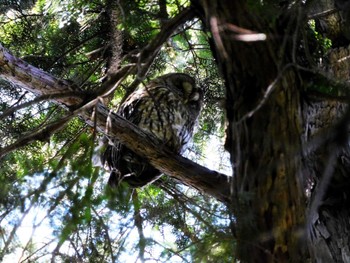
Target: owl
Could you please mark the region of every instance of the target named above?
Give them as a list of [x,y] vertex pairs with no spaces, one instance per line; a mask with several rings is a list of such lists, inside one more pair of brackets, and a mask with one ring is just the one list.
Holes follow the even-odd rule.
[[[175,153],[180,154],[186,149],[193,134],[193,130],[201,109],[203,97],[203,93],[201,89],[197,87],[195,81],[191,76],[181,73],[170,73],[162,76],[152,81],[147,85],[140,88],[131,93],[125,101],[120,106],[117,113],[137,126],[144,131],[158,138],[162,143],[161,148],[164,144]],[[105,163],[111,172],[109,180],[109,184],[116,187],[121,182],[126,182],[133,188],[141,187],[154,181],[161,176],[161,172],[148,163],[146,159],[141,157],[116,140],[110,141],[106,149],[102,155],[102,162]]]

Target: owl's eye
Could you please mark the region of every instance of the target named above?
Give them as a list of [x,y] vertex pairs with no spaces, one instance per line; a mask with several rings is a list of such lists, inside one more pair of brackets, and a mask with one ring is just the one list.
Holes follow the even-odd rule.
[[183,82],[182,85],[185,97],[186,98],[188,98],[190,94],[191,94],[193,89],[193,85],[190,83],[186,81],[187,82]]

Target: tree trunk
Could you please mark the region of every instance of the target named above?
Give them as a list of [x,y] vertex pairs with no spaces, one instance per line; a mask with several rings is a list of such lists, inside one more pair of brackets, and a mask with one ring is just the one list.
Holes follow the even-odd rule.
[[[349,122],[348,96],[344,102],[312,100],[306,106],[306,139],[313,149],[309,150],[306,160],[306,168],[308,172],[311,197],[309,201],[308,218],[309,250],[315,262],[350,262],[350,220],[349,201],[350,191],[349,185],[350,163],[350,152],[348,140]],[[349,88],[347,84],[350,78],[350,61],[349,56],[350,52],[349,43],[350,38],[349,29],[350,21],[348,1],[331,1],[323,0],[311,2],[309,14],[316,19],[317,31],[332,41],[332,50],[327,52],[327,56],[324,60],[324,68],[327,72],[328,77],[332,77],[337,83],[343,83],[343,92],[348,95]]]
[[[307,221],[308,225],[309,245],[309,250],[313,259],[317,262],[350,262],[350,251],[349,247],[350,241],[350,202],[349,198],[350,194],[349,182],[350,166],[350,151],[348,142],[349,112],[347,103],[333,100],[323,101],[311,99],[305,106],[305,118],[306,124],[305,135],[305,139],[308,145],[305,158],[305,174],[308,178],[308,186],[307,190],[310,196],[308,204],[308,216]],[[345,77],[343,73],[337,70],[345,67],[337,65],[330,70],[335,74],[349,80],[349,76]],[[344,58],[337,56],[336,59],[344,63]],[[347,55],[347,53],[341,52],[339,54]]]
[[[345,110],[345,103],[312,101],[304,104],[301,94],[302,86],[293,67],[295,62],[291,40],[300,21],[294,21],[293,17],[297,18],[298,10],[286,10],[285,14],[273,25],[265,21],[261,13],[254,13],[254,9],[249,9],[243,1],[203,1],[194,1],[202,10],[202,18],[212,35],[213,41],[212,48],[226,83],[226,107],[229,124],[227,131],[226,147],[231,154],[231,159],[234,166],[234,192],[231,203],[237,220],[238,257],[245,262],[306,262],[309,257],[305,250],[306,244],[302,239],[307,240],[312,259],[317,262],[350,262],[349,235],[350,231],[349,214],[349,180],[350,164],[348,140],[349,111]],[[334,44],[339,46],[350,38],[338,28],[349,24],[347,17],[342,23],[332,1],[328,1],[332,10],[324,14],[323,10],[316,10],[315,17],[321,14],[321,18],[325,21],[335,22],[326,27],[326,35],[332,38]],[[349,51],[343,48],[339,48],[330,54],[325,67],[337,80],[349,81]],[[262,39],[260,30],[281,37],[267,38],[265,42],[242,43],[245,39],[256,40]],[[308,203],[304,197],[304,185],[311,184],[306,189],[311,196]],[[288,18],[288,12],[295,14]]]
[[[304,237],[304,225],[305,201],[303,196],[301,168],[302,164],[301,155],[302,149],[301,145],[302,121],[300,98],[300,85],[291,66],[285,61],[281,62],[278,54],[284,54],[284,58],[288,58],[290,40],[286,39],[278,40],[270,39],[260,42],[247,43],[237,40],[245,40],[248,35],[253,39],[259,40],[263,36],[259,30],[264,27],[262,19],[258,24],[256,18],[261,18],[245,5],[245,1],[213,1],[203,0],[196,3],[203,8],[203,19],[213,36],[213,50],[226,83],[226,106],[228,121],[226,148],[231,154],[231,159],[234,166],[234,182],[235,192],[232,196],[232,208],[237,219],[238,258],[246,262],[303,262],[305,258],[305,244],[301,241]],[[294,26],[293,21],[289,21],[289,30]]]

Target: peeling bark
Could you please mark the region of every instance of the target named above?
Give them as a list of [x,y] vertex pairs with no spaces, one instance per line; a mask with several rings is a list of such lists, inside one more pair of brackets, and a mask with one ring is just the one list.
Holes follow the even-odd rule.
[[[345,103],[336,102],[313,101],[306,105],[306,123],[305,136],[307,144],[305,155],[305,172],[304,176],[308,179],[308,190],[310,197],[308,204],[308,218],[309,250],[313,258],[317,262],[349,262],[350,256],[349,246],[350,240],[350,213],[348,208],[350,204],[349,176],[350,172],[350,150],[347,142],[344,144],[338,140],[343,136],[340,134],[346,134],[348,129],[340,129],[349,121],[343,117],[348,115],[347,109],[348,105]],[[330,158],[333,154],[334,158]]]

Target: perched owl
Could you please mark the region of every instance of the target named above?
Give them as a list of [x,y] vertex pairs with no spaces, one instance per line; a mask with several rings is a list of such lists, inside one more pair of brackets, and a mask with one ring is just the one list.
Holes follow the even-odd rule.
[[[119,108],[118,113],[144,131],[151,134],[156,137],[168,147],[176,153],[182,153],[186,148],[188,143],[192,136],[194,127],[201,108],[203,96],[202,90],[196,86],[194,79],[187,74],[177,73],[171,73],[160,77],[152,81],[146,86],[139,88],[131,94]],[[132,187],[141,187],[159,178],[161,172],[148,163],[144,158],[142,158],[117,141],[110,142],[102,156],[102,162],[107,164],[111,172],[109,183],[111,185],[118,185],[121,181],[126,182]]]

